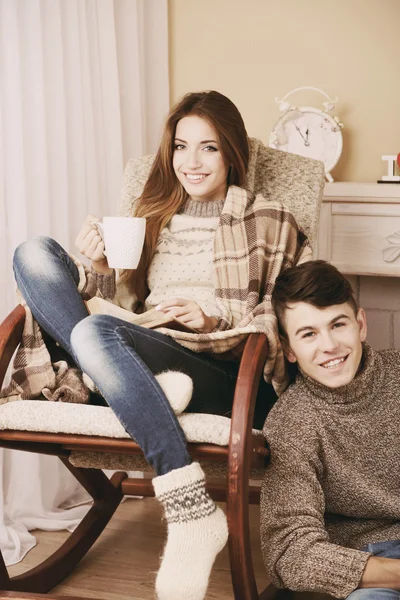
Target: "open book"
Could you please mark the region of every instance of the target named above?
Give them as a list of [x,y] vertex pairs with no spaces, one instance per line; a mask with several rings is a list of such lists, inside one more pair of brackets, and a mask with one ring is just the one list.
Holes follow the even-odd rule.
[[191,328],[176,318],[155,309],[151,309],[143,314],[136,314],[99,297],[94,297],[85,302],[89,314],[105,314],[113,316],[131,323],[134,323],[143,327],[154,329],[161,327],[194,333],[198,333],[198,330]]

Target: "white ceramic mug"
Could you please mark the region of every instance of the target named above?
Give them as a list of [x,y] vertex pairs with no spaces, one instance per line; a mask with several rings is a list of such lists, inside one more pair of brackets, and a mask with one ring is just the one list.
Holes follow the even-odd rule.
[[110,268],[123,269],[136,269],[138,265],[141,255],[145,237],[146,225],[146,219],[135,217],[103,217],[102,221],[93,221],[92,223],[97,227],[105,245],[105,254]]

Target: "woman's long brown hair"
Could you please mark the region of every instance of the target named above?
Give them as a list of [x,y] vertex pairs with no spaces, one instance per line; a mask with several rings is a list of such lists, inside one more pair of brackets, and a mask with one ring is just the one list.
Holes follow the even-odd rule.
[[221,151],[225,164],[229,167],[227,184],[241,186],[245,181],[249,158],[249,147],[247,135],[243,120],[236,106],[225,96],[215,91],[191,93],[184,96],[180,102],[173,107],[166,121],[161,143],[142,194],[135,204],[135,217],[146,217],[146,232],[143,252],[137,269],[123,271],[120,277],[143,305],[148,292],[147,279],[148,270],[155,251],[160,232],[180,209],[187,199],[188,195],[174,173],[173,160],[176,126],[183,117],[195,115],[205,119],[213,126],[217,133]]

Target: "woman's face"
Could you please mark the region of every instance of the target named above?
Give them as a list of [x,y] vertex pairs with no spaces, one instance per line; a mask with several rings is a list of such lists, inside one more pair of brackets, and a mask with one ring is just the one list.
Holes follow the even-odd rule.
[[228,170],[221,153],[217,134],[213,126],[203,118],[193,115],[182,118],[177,124],[174,144],[173,167],[176,175],[191,199],[202,201],[213,201],[225,199],[227,188],[227,180]]

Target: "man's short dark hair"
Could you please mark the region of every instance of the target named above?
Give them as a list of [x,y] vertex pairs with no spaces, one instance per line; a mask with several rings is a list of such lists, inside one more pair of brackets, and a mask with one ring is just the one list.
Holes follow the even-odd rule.
[[322,260],[315,260],[284,270],[277,278],[272,295],[272,307],[278,319],[279,331],[282,337],[287,338],[284,322],[285,311],[290,303],[305,302],[319,308],[323,308],[344,303],[349,303],[357,315],[358,307],[351,286],[346,278],[339,272],[337,268]]

